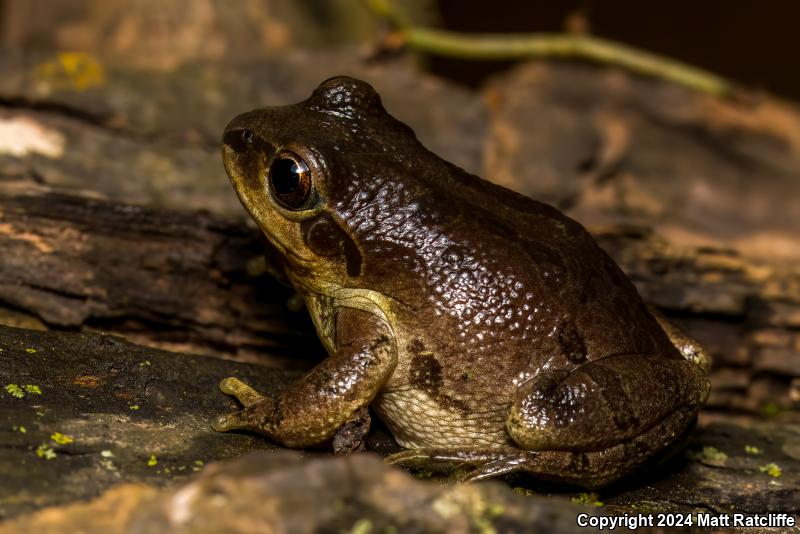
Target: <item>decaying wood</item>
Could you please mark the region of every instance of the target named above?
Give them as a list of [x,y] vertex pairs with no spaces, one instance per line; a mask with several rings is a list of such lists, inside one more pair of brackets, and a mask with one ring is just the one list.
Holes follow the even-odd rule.
[[[292,291],[263,276],[254,279],[246,273],[246,263],[262,251],[257,231],[241,222],[203,213],[185,213],[137,207],[95,198],[67,195],[18,181],[0,182],[0,249],[5,255],[0,267],[0,309],[6,308],[6,323],[19,320],[19,311],[52,328],[100,329],[121,334],[142,343],[185,351],[260,361],[307,366],[323,353],[305,313],[290,312],[286,305]],[[715,360],[711,406],[751,412],[770,411],[797,406],[797,384],[800,373],[800,273],[795,267],[754,263],[727,249],[679,247],[648,231],[623,226],[595,231],[601,246],[610,252],[636,283],[645,299],[658,307],[708,348]]]
[[[800,425],[788,417],[765,423],[700,423],[685,451],[582,500],[606,505],[600,509],[569,504],[583,490],[546,484],[521,474],[509,480],[515,491],[503,483],[448,485],[415,479],[364,454],[319,458],[324,453],[278,451],[265,439],[245,433],[215,433],[209,426],[214,416],[237,409],[236,403],[217,389],[218,380],[232,374],[272,396],[298,374],[246,364],[164,352],[103,335],[36,331],[0,327],[0,473],[0,519],[19,517],[2,531],[50,531],[56,525],[67,525],[74,531],[98,529],[114,532],[198,531],[199,525],[225,525],[225,531],[253,531],[253,525],[285,525],[288,531],[310,532],[335,526],[338,532],[362,519],[380,528],[391,524],[423,532],[440,531],[445,524],[492,527],[500,531],[527,531],[537,526],[552,531],[572,532],[577,513],[724,512],[756,513],[800,511]],[[367,447],[383,455],[398,448],[379,426],[367,438]],[[237,456],[254,449],[269,451],[204,468],[211,461]],[[101,495],[108,488],[114,488],[93,503],[59,507]],[[157,492],[142,485],[161,487],[174,482],[187,484]],[[32,516],[23,514],[46,507],[46,511]],[[202,470],[201,476],[186,481],[187,476]]]
[[236,403],[218,391],[219,380],[232,374],[273,395],[292,376],[290,372],[199,356],[181,355],[135,345],[118,338],[93,334],[46,332],[0,327],[0,469],[4,481],[0,488],[0,520],[45,506],[89,498],[120,482],[141,482],[158,486],[187,476],[212,460],[240,455],[249,450],[274,447],[269,442],[247,434],[219,434],[209,427],[213,417],[238,409]]
[[[256,231],[245,225],[203,213],[183,213],[132,206],[83,196],[67,195],[15,181],[0,181],[0,307],[24,313],[49,327],[108,330],[154,345],[198,353],[221,355],[241,359],[290,357],[282,362],[289,365],[293,356],[311,358],[321,351],[306,315],[289,312],[286,303],[291,291],[266,277],[254,279],[246,273],[246,263],[264,251]],[[11,315],[16,323],[31,324],[17,313]]]
[[678,246],[647,230],[615,228],[595,231],[599,244],[614,257],[633,280],[645,300],[656,306],[688,333],[699,340],[712,356],[712,391],[709,406],[725,410],[772,413],[777,410],[797,408],[800,404],[800,270],[796,266],[754,262],[729,249]]

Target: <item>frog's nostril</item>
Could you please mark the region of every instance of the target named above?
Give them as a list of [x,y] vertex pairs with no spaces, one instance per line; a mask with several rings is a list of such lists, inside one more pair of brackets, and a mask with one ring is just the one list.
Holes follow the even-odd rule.
[[258,139],[254,132],[249,129],[236,129],[226,131],[223,137],[223,142],[226,147],[231,149],[236,152],[243,152],[252,148],[257,143]]

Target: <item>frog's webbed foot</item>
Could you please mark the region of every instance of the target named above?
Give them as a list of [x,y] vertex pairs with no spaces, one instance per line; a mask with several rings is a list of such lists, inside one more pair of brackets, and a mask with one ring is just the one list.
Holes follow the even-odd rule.
[[444,467],[449,466],[454,469],[453,476],[459,482],[472,482],[521,470],[526,470],[536,453],[509,447],[494,449],[478,450],[465,448],[443,449],[432,448],[410,449],[389,456],[384,460],[388,463],[409,468],[431,468],[437,471]]
[[221,432],[233,430],[245,430],[260,431],[264,425],[265,417],[270,414],[274,406],[274,402],[271,398],[258,393],[255,389],[234,377],[228,377],[221,381],[219,387],[223,393],[236,397],[245,409],[230,414],[219,416],[211,425],[214,430]]

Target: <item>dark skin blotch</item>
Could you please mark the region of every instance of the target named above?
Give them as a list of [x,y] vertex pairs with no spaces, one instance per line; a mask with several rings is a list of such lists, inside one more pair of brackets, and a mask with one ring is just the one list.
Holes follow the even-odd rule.
[[578,364],[584,362],[587,357],[587,348],[584,338],[575,326],[571,324],[567,324],[562,327],[558,336],[558,341],[563,353],[567,359],[574,363]]
[[329,214],[324,213],[318,217],[301,223],[301,229],[308,247],[315,253],[324,257],[343,255],[345,259],[347,272],[350,277],[360,276],[363,259],[362,255],[353,239],[345,232]]
[[418,340],[414,340],[410,343],[409,350],[412,354],[409,377],[410,384],[427,393],[443,407],[455,409],[464,413],[469,413],[469,407],[465,402],[452,398],[443,391],[443,371],[442,366],[432,353],[426,352],[423,344]]
[[433,355],[416,354],[412,358],[410,376],[410,380],[411,384],[433,395],[438,395],[442,382],[442,366]]

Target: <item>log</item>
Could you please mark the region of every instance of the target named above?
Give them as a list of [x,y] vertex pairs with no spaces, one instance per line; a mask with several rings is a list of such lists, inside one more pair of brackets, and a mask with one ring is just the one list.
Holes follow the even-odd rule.
[[247,275],[246,263],[264,252],[257,231],[244,224],[205,213],[185,213],[128,205],[86,196],[69,195],[16,180],[4,180],[0,184],[0,307],[18,323],[64,329],[79,328],[115,332],[151,345],[195,353],[217,355],[242,360],[271,358],[274,364],[291,365],[297,355],[306,356],[307,361],[323,353],[306,315],[290,312],[285,304],[293,292],[267,277],[254,278]]
[[[49,327],[108,331],[151,346],[304,369],[325,355],[306,314],[290,311],[286,304],[293,292],[266,277],[250,277],[245,266],[262,251],[257,231],[241,221],[205,213],[187,213],[132,206],[108,200],[71,195],[17,180],[0,181],[0,247],[4,260],[0,265],[0,316],[6,324],[38,324]],[[800,271],[791,265],[756,262],[725,248],[678,246],[649,230],[624,225],[594,229],[595,236],[635,282],[642,296],[703,343],[714,358],[710,407],[756,414],[797,407],[800,372]]]
[[[278,450],[265,439],[245,433],[215,433],[208,424],[214,416],[237,409],[236,403],[216,389],[220,379],[232,374],[272,396],[298,373],[206,357],[181,355],[135,345],[115,337],[88,333],[46,332],[0,327],[0,471],[5,475],[0,492],[0,516],[2,532],[49,530],[68,524],[73,531],[196,531],[202,525],[226,525],[225,531],[239,532],[282,525],[289,531],[311,532],[364,525],[426,531],[485,529],[520,531],[543,528],[572,533],[578,513],[618,515],[625,513],[796,513],[800,511],[800,420],[785,416],[767,423],[703,422],[684,451],[661,465],[656,464],[590,496],[577,488],[551,485],[520,474],[506,481],[464,485],[425,480],[432,472],[420,471],[415,478],[374,458],[375,452],[335,457],[323,452]],[[398,449],[378,424],[367,439],[367,447],[381,455]],[[211,463],[257,449],[261,451],[231,461]]]

